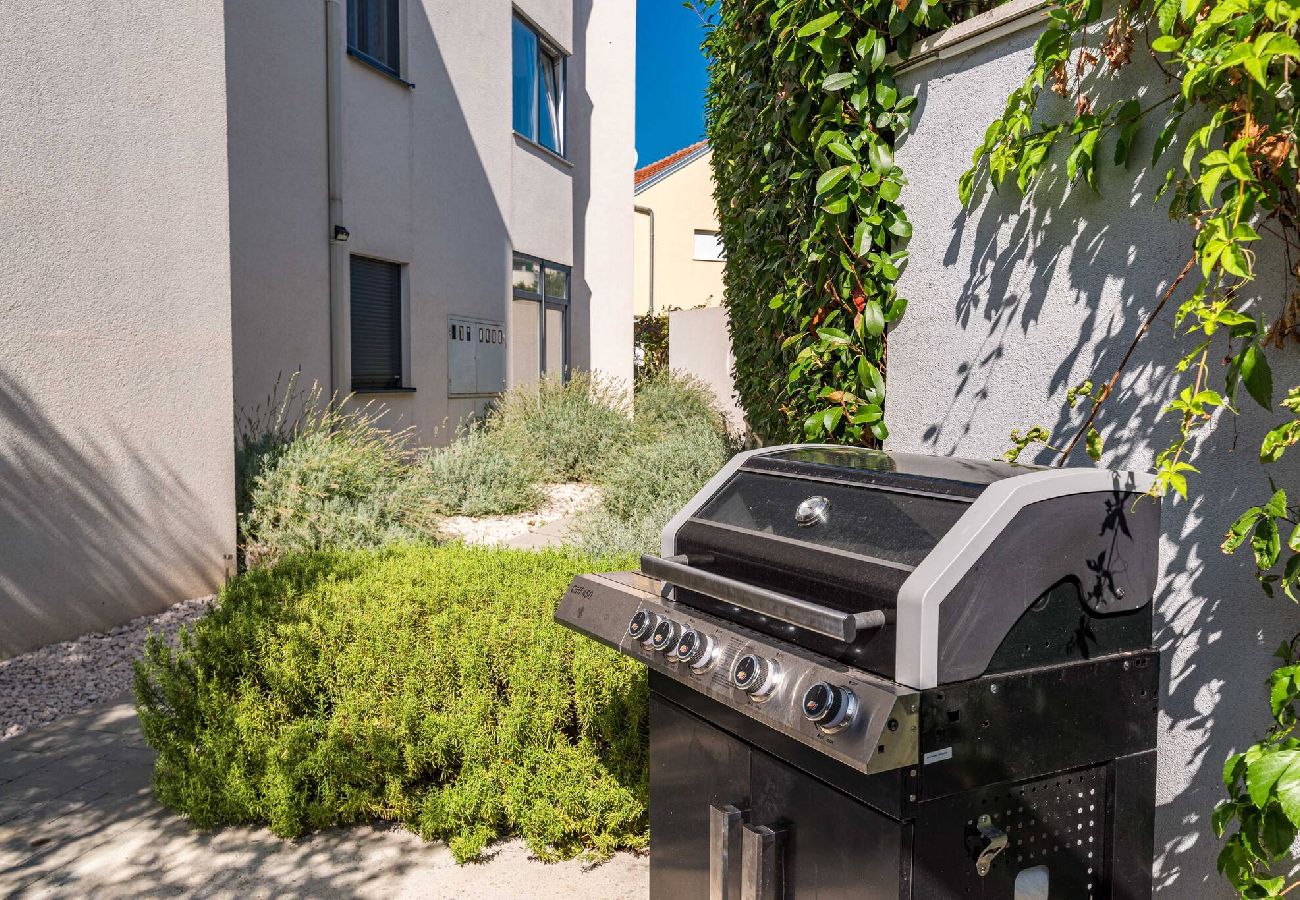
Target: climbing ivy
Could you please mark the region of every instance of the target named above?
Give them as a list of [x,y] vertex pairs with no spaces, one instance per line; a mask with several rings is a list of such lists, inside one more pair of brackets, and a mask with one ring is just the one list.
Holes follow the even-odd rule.
[[[998,186],[1012,180],[1024,192],[1044,177],[1063,177],[1078,190],[1097,190],[1102,168],[1115,170],[1115,183],[1132,182],[1143,163],[1133,157],[1142,129],[1155,135],[1150,166],[1167,174],[1160,195],[1167,200],[1171,216],[1188,224],[1188,260],[1141,319],[1125,357],[1104,382],[1087,382],[1069,393],[1068,403],[1087,403],[1088,413],[1080,429],[1058,440],[1042,425],[1013,433],[1010,459],[1034,443],[1048,444],[1062,464],[1081,439],[1094,460],[1102,455],[1101,415],[1136,347],[1160,317],[1182,285],[1185,297],[1170,314],[1182,344],[1168,365],[1182,383],[1164,412],[1177,424],[1173,439],[1156,457],[1156,492],[1187,497],[1197,470],[1191,459],[1199,433],[1219,411],[1236,414],[1239,403],[1252,403],[1281,415],[1258,449],[1260,464],[1271,465],[1300,439],[1300,387],[1291,387],[1277,406],[1269,359],[1297,339],[1300,298],[1290,283],[1282,295],[1252,301],[1251,285],[1260,256],[1282,257],[1292,277],[1297,273],[1292,253],[1300,247],[1294,72],[1300,49],[1295,38],[1300,4],[1291,0],[1123,0],[1103,13],[1101,0],[1055,0],[1035,49],[1033,69],[989,128],[958,188],[964,202],[971,203],[986,180]],[[1217,836],[1225,838],[1218,869],[1243,897],[1278,897],[1300,887],[1288,879],[1290,849],[1300,826],[1300,737],[1296,733],[1300,680],[1299,636],[1281,644],[1281,666],[1269,678],[1271,726],[1263,739],[1227,760],[1223,774],[1228,796],[1211,819]],[[1293,601],[1300,578],[1300,497],[1274,485],[1264,471],[1258,479],[1261,503],[1242,512],[1222,543],[1226,554],[1250,545],[1261,586],[1271,596],[1277,588]],[[1102,105],[1105,87],[1129,62],[1138,38],[1164,75]]]
[[891,50],[906,54],[916,36],[948,22],[941,8],[924,0],[733,0],[717,4],[696,3],[709,26],[704,48],[711,61],[707,124],[722,241],[727,255],[724,284],[734,357],[736,389],[752,429],[763,440],[820,440],[850,443],[882,442],[888,433],[883,419],[887,329],[907,306],[895,289],[912,229],[898,201],[905,177],[894,161],[894,138],[906,128],[916,98],[899,96],[889,59]]

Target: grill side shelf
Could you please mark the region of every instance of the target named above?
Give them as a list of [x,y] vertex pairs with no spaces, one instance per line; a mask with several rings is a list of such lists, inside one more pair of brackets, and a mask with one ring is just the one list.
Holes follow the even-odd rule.
[[[870,774],[915,765],[918,760],[919,694],[905,687],[809,653],[796,647],[662,597],[663,584],[638,573],[577,576],[557,607],[556,621],[607,645],[678,682],[863,773]],[[712,665],[701,674],[628,636],[628,621],[641,609],[713,637],[717,648]],[[799,702],[807,688],[821,680],[852,691],[859,708],[849,727],[828,734],[802,716]],[[769,696],[757,703],[731,684],[729,674],[736,659],[748,653],[759,654],[776,665],[781,679]]]

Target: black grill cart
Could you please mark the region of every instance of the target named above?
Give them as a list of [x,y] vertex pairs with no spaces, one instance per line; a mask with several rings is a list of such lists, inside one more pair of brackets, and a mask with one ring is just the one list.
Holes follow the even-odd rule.
[[1055,900],[1150,897],[1159,658],[1152,646],[1152,598],[1156,580],[1159,509],[1149,475],[1080,468],[1054,469],[809,444],[737,455],[666,527],[661,554],[642,557],[640,570],[575,578],[556,612],[559,621],[646,664],[651,681],[651,895],[654,900],[949,900]]

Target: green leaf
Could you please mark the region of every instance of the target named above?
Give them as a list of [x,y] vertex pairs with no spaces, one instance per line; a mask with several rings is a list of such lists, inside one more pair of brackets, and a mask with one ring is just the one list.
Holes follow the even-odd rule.
[[1182,45],[1182,41],[1170,35],[1164,34],[1153,40],[1150,45],[1153,51],[1161,53],[1171,53],[1179,49]]
[[833,168],[823,173],[818,179],[815,187],[816,195],[819,197],[831,190],[849,173],[850,167],[846,165]]
[[1267,503],[1263,506],[1263,513],[1275,517],[1285,517],[1287,509],[1287,497],[1285,489],[1280,489],[1275,492]]
[[848,145],[840,141],[832,141],[826,147],[837,156],[851,163],[855,163],[858,161],[856,156]]
[[1095,427],[1090,427],[1087,433],[1085,441],[1085,448],[1090,458],[1095,462],[1101,459],[1103,448],[1103,437]]
[[886,323],[880,304],[875,300],[868,300],[862,311],[865,327],[870,334],[877,337],[884,332]]
[[868,222],[862,221],[856,226],[853,243],[854,252],[858,257],[863,257],[870,251],[873,244],[872,230]]
[[849,72],[838,72],[827,76],[822,85],[823,89],[829,92],[837,92],[854,83],[856,79],[855,73]]
[[1300,764],[1300,750],[1280,750],[1263,754],[1248,765],[1246,778],[1249,796],[1255,805],[1262,808],[1268,803],[1271,793],[1281,777],[1293,766]]
[[1277,561],[1280,551],[1280,537],[1276,520],[1268,516],[1262,516],[1257,521],[1251,538],[1251,542],[1257,568],[1261,571],[1269,570]]
[[898,182],[890,180],[880,182],[879,191],[881,198],[891,203],[897,201],[901,193],[901,186]]
[[[1277,780],[1275,791],[1283,812],[1289,821],[1294,825],[1300,826],[1300,766],[1289,765]],[[1276,751],[1280,753],[1295,752],[1297,751]]]
[[827,434],[833,434],[843,415],[843,408],[839,406],[836,406],[826,409],[823,415],[823,428]]
[[818,34],[824,31],[832,24],[839,20],[839,12],[832,12],[824,15],[807,23],[797,31],[797,37],[807,37],[814,34]]
[[1251,344],[1241,357],[1240,368],[1240,378],[1252,398],[1265,409],[1272,409],[1272,379],[1271,370],[1265,355],[1256,344]]

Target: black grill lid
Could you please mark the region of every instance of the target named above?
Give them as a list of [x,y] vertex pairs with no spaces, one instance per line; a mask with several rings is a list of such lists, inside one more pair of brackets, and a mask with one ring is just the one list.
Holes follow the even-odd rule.
[[742,468],[754,471],[766,471],[799,477],[838,480],[909,492],[938,494],[974,500],[993,482],[1039,470],[1044,467],[989,460],[985,461],[899,452],[885,452],[855,447],[805,446],[750,457]]

